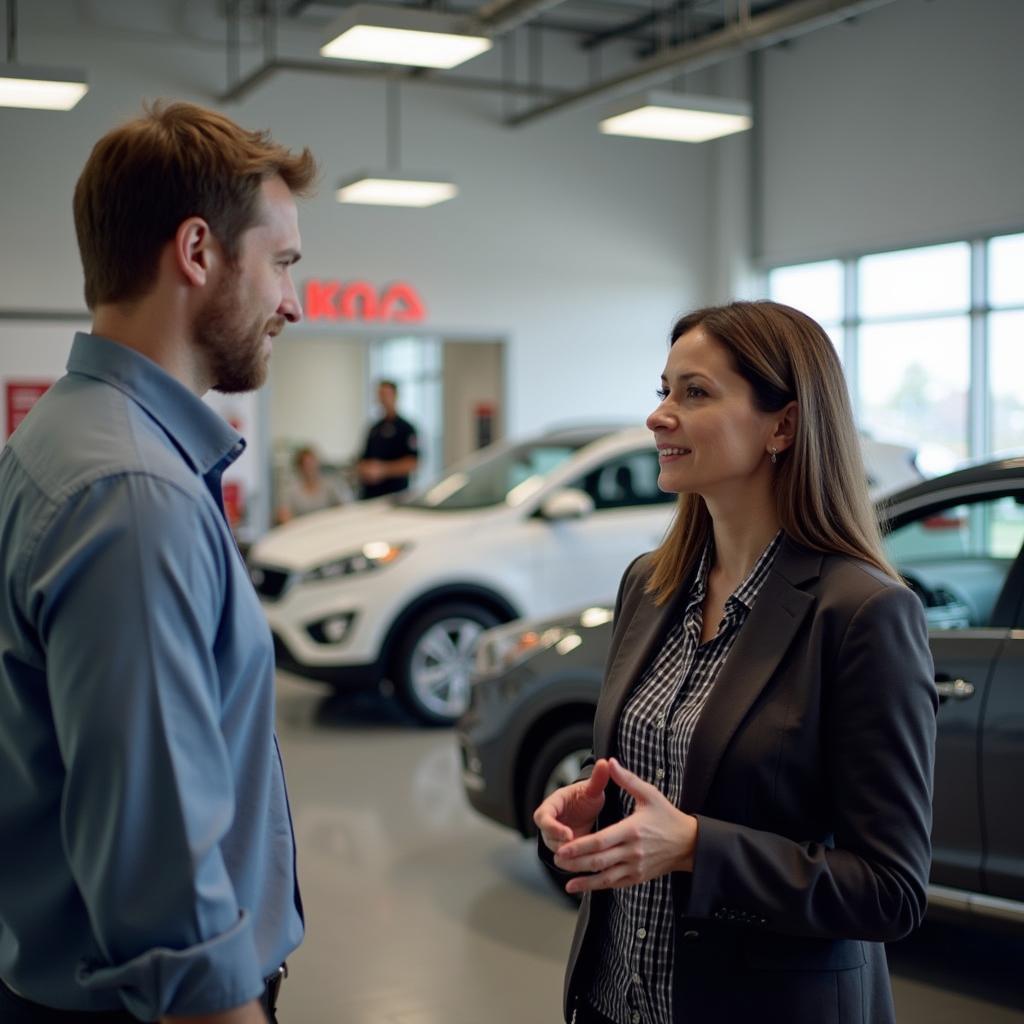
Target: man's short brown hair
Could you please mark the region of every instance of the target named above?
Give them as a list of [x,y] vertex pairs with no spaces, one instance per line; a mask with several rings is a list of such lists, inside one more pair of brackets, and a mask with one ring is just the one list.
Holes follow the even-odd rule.
[[74,196],[74,218],[85,278],[85,299],[90,310],[101,304],[129,301],[143,296],[155,280],[160,252],[184,220],[195,215],[205,220],[231,260],[237,257],[242,233],[257,222],[260,186],[267,179],[279,175],[295,195],[309,194],[317,173],[316,164],[308,148],[297,154],[274,142],[267,132],[246,131],[222,114],[191,104],[158,102],[145,108],[145,114],[111,131],[97,142],[77,183]]

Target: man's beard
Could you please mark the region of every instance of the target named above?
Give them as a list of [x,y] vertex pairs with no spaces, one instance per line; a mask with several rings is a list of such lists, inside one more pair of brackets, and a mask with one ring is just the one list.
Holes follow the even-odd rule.
[[259,389],[266,380],[269,361],[264,349],[264,338],[268,333],[277,334],[283,326],[283,318],[276,316],[267,321],[248,318],[238,285],[239,276],[235,274],[224,283],[223,290],[199,316],[195,329],[196,344],[207,360],[207,367],[214,390],[227,394],[248,392]]

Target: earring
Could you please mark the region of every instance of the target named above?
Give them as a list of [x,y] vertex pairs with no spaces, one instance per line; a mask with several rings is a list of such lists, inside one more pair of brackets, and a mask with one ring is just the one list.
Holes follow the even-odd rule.
[[777,460],[778,452],[777,448],[773,447],[769,448],[770,457],[770,461],[772,465],[777,464]]

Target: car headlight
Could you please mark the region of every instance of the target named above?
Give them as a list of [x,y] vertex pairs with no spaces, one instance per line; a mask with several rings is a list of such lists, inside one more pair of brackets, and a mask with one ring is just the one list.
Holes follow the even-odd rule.
[[322,581],[355,574],[376,570],[392,563],[410,548],[407,544],[392,544],[385,542],[371,542],[366,544],[358,551],[307,571],[301,578],[302,582]]
[[511,629],[498,628],[485,632],[478,643],[475,660],[475,673],[478,678],[494,676],[506,671],[530,657],[558,644],[571,634],[571,630],[561,627],[551,627],[539,631],[519,624]]

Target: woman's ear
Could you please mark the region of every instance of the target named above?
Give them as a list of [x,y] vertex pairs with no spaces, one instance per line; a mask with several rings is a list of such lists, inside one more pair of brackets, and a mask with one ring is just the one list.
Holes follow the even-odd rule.
[[788,403],[777,415],[775,430],[771,442],[777,451],[784,451],[794,443],[799,419],[799,407],[795,400]]

